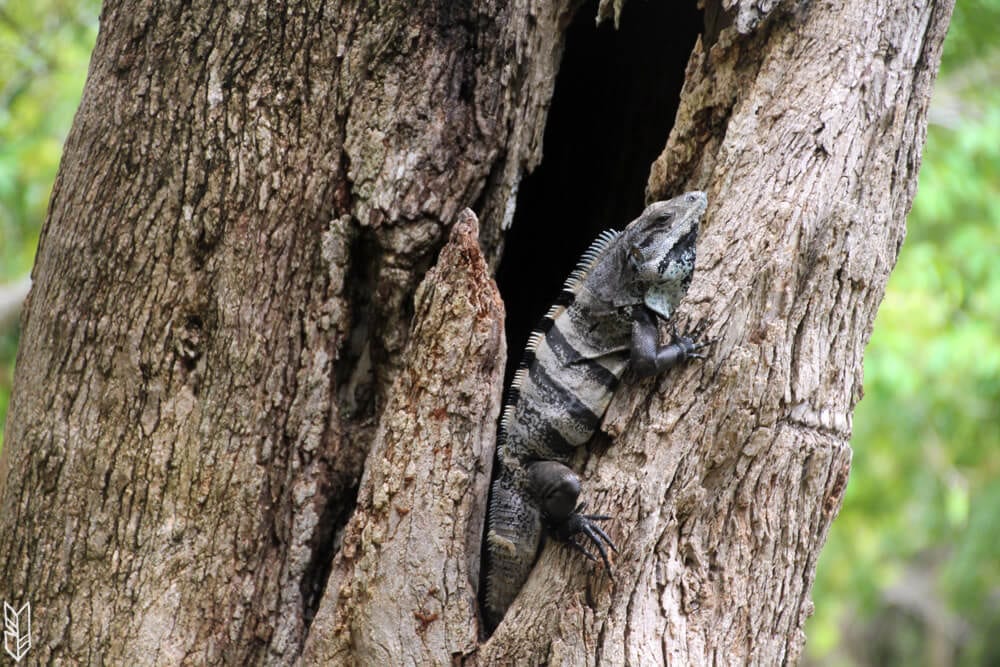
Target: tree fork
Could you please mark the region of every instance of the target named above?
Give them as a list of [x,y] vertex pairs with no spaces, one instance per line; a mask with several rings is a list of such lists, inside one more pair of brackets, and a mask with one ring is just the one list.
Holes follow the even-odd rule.
[[[363,511],[380,489],[363,485],[353,518],[360,479],[405,487],[408,471],[387,465],[384,445],[404,427],[429,423],[428,438],[462,432],[461,443],[416,440],[406,452],[469,493],[484,478],[503,347],[481,328],[459,364],[483,390],[424,418],[426,400],[400,401],[400,387],[430,387],[447,371],[429,351],[448,349],[418,315],[445,292],[482,305],[483,322],[496,322],[498,306],[480,267],[471,278],[446,267],[494,265],[521,175],[536,165],[565,30],[576,3],[305,3],[270,5],[152,2],[135,7],[107,1],[84,95],[66,147],[33,271],[0,470],[0,592],[32,603],[36,660],[288,664],[334,655],[367,662],[385,624],[365,623],[357,605],[338,617],[342,591],[360,592],[411,629],[395,661],[586,664],[793,662],[800,653],[816,559],[841,498],[849,467],[850,414],[861,393],[861,355],[901,241],[919,164],[929,97],[951,8],[949,0],[889,6],[869,0],[834,3],[708,2],[706,35],[691,56],[674,129],[648,180],[649,199],[697,187],[710,194],[695,278],[681,312],[719,339],[705,363],[622,388],[604,422],[607,434],[581,465],[589,509],[615,514],[616,582],[555,546],[546,547],[532,577],[491,640],[475,646],[475,616],[456,612],[473,593],[482,507],[465,495],[448,504],[424,489],[405,488],[430,503]],[[379,528],[404,516],[414,525],[451,526],[456,531],[417,563],[448,582],[415,605],[405,582],[348,567],[377,534],[382,553],[396,553],[412,536]],[[466,215],[424,288],[411,334],[412,297],[463,208],[477,202],[483,258],[473,258],[474,225]],[[601,2],[606,16],[623,3]]]

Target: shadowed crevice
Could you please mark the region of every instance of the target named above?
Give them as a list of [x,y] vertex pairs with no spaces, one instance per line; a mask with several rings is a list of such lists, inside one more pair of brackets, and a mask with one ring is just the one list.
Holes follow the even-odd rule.
[[695,4],[637,0],[625,4],[618,31],[610,21],[595,27],[596,0],[581,7],[570,25],[544,137],[544,157],[539,167],[521,182],[513,225],[507,237],[497,279],[507,310],[508,359],[506,381],[508,385],[529,335],[557,294],[562,283],[591,241],[604,229],[621,228],[644,209],[644,192],[650,166],[664,147],[675,116],[688,58],[703,24]]
[[[581,7],[567,30],[566,43],[544,135],[544,158],[537,169],[521,181],[512,228],[507,235],[496,279],[505,304],[508,353],[504,386],[509,386],[531,331],[538,324],[581,255],[602,230],[623,227],[642,211],[650,166],[665,146],[676,113],[688,59],[701,27],[701,15],[693,3],[680,5],[666,2],[638,1],[626,3],[618,31],[610,22],[595,27],[597,0]],[[481,599],[485,591],[485,567],[478,587]]]

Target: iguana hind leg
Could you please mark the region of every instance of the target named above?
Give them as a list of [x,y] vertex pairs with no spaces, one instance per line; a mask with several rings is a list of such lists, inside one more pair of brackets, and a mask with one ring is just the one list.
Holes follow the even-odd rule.
[[537,500],[542,512],[542,519],[550,534],[583,554],[593,562],[597,558],[574,538],[578,535],[584,535],[597,550],[610,576],[612,572],[605,545],[617,552],[616,546],[597,522],[611,519],[610,515],[583,515],[584,503],[577,504],[580,492],[580,479],[572,469],[557,461],[539,461],[528,465],[529,487]]

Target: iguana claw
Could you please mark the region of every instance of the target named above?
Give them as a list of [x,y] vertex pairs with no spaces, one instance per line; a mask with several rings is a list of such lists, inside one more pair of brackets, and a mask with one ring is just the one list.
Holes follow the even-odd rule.
[[553,530],[554,535],[572,548],[582,553],[590,560],[596,562],[596,557],[575,539],[576,534],[582,534],[586,536],[598,551],[610,578],[614,580],[611,566],[605,544],[618,554],[618,549],[604,530],[595,522],[609,520],[613,517],[605,515],[595,515],[581,514],[586,504],[580,503],[571,515],[560,525]]

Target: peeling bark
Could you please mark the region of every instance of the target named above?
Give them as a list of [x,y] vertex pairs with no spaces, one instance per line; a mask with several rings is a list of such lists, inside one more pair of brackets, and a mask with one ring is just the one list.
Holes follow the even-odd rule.
[[[22,338],[0,472],[0,592],[33,603],[34,657],[41,662],[286,664],[334,661],[437,664],[725,664],[794,662],[802,650],[814,566],[848,479],[851,411],[861,394],[861,355],[902,238],[923,144],[926,108],[950,11],[949,0],[892,5],[865,0],[831,4],[723,0],[707,5],[708,30],[692,55],[674,130],[649,179],[650,199],[698,186],[710,193],[695,279],[680,312],[718,338],[707,361],[623,387],[605,420],[605,433],[579,459],[590,509],[617,515],[609,531],[620,547],[615,582],[556,545],[547,546],[530,580],[491,639],[479,645],[473,605],[503,353],[500,306],[485,267],[495,265],[522,174],[540,161],[542,131],[573,3],[293,2],[275,6],[152,0],[137,6],[107,2],[83,100],[66,146],[22,319]],[[459,216],[435,270],[426,274]]]

